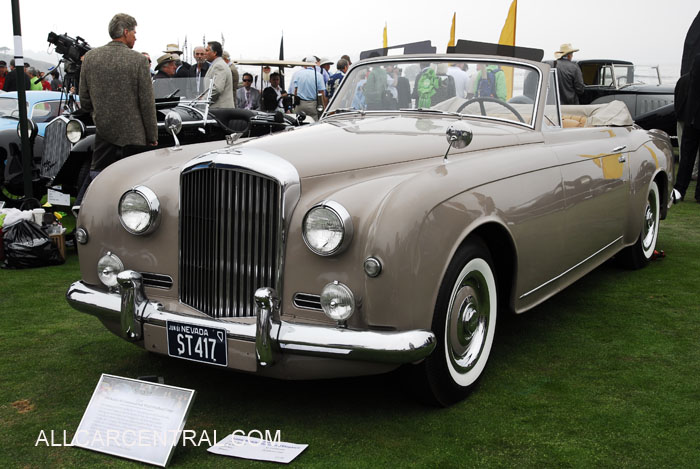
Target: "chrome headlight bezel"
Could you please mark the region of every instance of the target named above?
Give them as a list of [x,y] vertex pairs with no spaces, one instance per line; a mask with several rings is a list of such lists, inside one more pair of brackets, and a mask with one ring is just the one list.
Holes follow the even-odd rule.
[[[325,200],[311,207],[304,216],[302,223],[302,237],[307,247],[316,254],[324,257],[336,255],[346,250],[350,244],[354,233],[354,229],[351,216],[344,206],[337,202],[330,200]],[[312,214],[320,210],[328,211],[326,213],[334,217],[341,234],[340,239],[327,249],[322,246],[317,245],[309,235],[309,228],[308,223]]]
[[72,144],[76,144],[78,142],[84,137],[85,133],[85,126],[82,121],[75,119],[69,119],[67,123],[66,122],[65,132],[67,140]]
[[[145,235],[151,233],[158,227],[160,220],[160,204],[156,195],[152,190],[145,186],[137,186],[123,193],[119,200],[118,209],[118,214],[120,222],[124,229],[130,233],[136,235]],[[148,219],[144,226],[140,227],[131,226],[125,219],[124,212],[124,204],[127,197],[134,195],[138,196],[142,198],[148,207],[147,212]]]

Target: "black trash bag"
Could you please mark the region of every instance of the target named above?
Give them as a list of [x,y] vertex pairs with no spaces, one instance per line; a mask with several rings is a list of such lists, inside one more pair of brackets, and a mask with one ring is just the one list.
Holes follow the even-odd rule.
[[64,260],[61,257],[58,249],[52,242],[49,237],[36,223],[27,220],[23,220],[11,226],[3,228],[3,236],[5,255],[5,261],[4,268],[24,268],[39,267],[63,264]]

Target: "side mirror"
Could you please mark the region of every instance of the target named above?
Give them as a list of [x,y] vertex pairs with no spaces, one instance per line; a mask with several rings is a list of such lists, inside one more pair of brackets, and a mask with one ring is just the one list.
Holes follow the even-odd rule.
[[447,162],[447,157],[450,150],[452,147],[459,149],[467,147],[471,142],[473,138],[473,133],[469,125],[462,121],[457,121],[446,130],[446,139],[449,145],[444,157],[444,162]]

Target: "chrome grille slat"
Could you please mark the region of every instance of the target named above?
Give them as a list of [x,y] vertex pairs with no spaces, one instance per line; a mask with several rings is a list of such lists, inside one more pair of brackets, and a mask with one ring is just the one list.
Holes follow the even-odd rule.
[[182,302],[213,317],[249,317],[254,315],[253,291],[262,286],[276,288],[281,224],[281,190],[278,182],[270,178],[253,172],[216,167],[198,167],[183,173],[181,181],[181,216],[180,297]]

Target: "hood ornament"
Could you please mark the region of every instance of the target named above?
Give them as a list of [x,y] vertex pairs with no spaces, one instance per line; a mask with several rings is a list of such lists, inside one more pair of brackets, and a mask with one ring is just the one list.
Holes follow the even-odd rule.
[[461,149],[467,147],[471,142],[473,138],[473,133],[470,126],[466,122],[458,121],[451,125],[450,125],[446,131],[446,138],[449,144],[443,160],[446,164],[448,160],[448,155],[451,148]]

